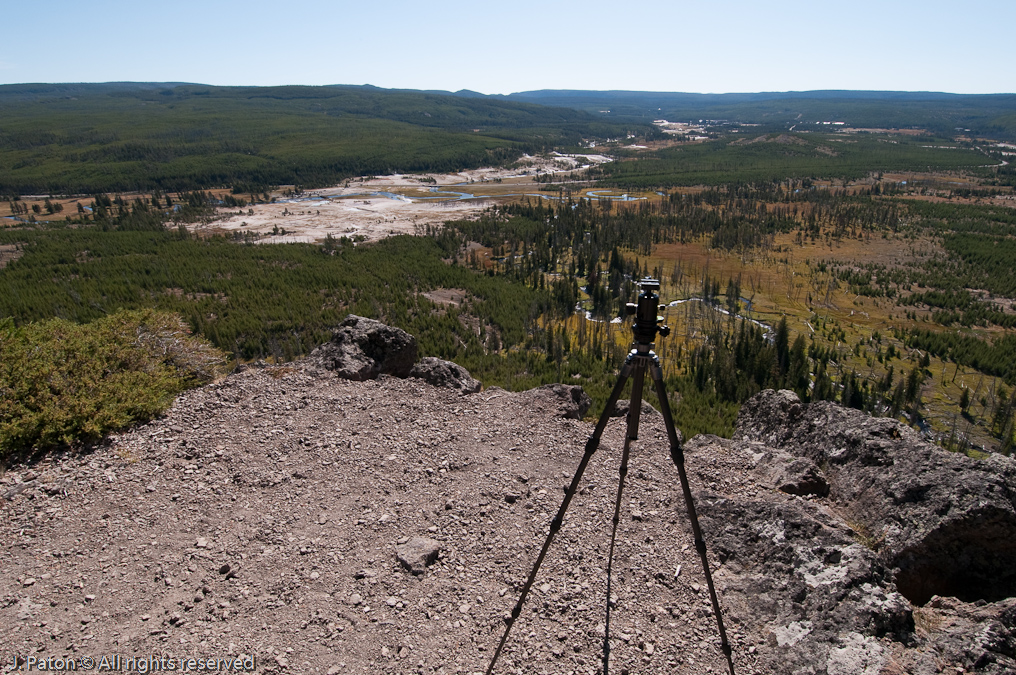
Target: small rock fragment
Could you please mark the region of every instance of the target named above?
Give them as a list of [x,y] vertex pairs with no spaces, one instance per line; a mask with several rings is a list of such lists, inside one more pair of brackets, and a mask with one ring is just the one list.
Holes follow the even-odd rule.
[[396,550],[397,558],[400,564],[415,575],[420,575],[425,573],[428,566],[436,561],[440,552],[440,542],[424,537],[413,537],[406,543],[398,546]]

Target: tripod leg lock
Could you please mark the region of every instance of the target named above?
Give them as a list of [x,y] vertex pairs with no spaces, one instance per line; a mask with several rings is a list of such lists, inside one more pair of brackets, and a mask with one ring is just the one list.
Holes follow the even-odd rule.
[[556,534],[560,530],[563,520],[559,517],[555,517],[552,521],[550,525],[550,533]]

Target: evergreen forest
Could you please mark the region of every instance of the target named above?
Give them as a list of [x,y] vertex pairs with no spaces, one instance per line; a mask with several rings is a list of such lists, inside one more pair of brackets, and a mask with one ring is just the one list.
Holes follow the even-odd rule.
[[[486,385],[518,390],[552,382],[583,385],[599,414],[632,339],[625,304],[634,301],[641,277],[660,279],[661,313],[674,331],[656,344],[681,432],[731,435],[740,404],[766,387],[792,389],[805,401],[827,400],[905,421],[947,448],[976,456],[1012,450],[1016,401],[1016,276],[1016,213],[1006,146],[929,129],[926,133],[842,133],[711,127],[707,140],[673,139],[637,119],[462,93],[384,91],[369,87],[222,88],[180,84],[123,85],[23,85],[0,87],[0,188],[11,216],[0,237],[0,458],[85,442],[158,414],[179,391],[252,361],[288,362],[310,353],[349,312],[381,320],[417,335],[422,354],[456,361]],[[371,243],[331,235],[315,243],[264,244],[251,232],[197,232],[193,226],[294,191],[380,173],[453,171],[468,167],[510,165],[522,155],[591,145],[614,160],[583,171],[531,178],[543,195],[499,198],[476,218],[449,221]],[[59,196],[88,194],[65,213]],[[578,196],[590,188],[610,188],[601,198]]]

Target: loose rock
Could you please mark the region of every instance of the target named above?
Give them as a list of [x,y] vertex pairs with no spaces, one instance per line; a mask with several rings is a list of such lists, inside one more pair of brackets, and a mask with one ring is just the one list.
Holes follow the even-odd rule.
[[428,566],[436,561],[441,549],[440,543],[432,539],[423,537],[413,537],[408,542],[397,547],[397,558],[400,564],[415,575],[421,575],[425,573]]

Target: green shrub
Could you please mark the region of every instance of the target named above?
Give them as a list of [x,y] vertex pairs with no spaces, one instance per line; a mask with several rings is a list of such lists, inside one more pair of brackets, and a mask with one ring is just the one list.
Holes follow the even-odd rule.
[[176,314],[149,310],[119,312],[86,324],[76,324],[59,318],[14,327],[12,319],[0,319],[0,463],[15,453],[97,440],[109,432],[152,418],[170,405],[175,395],[187,388],[211,380],[223,360],[219,352],[202,339],[191,335],[183,320]]

